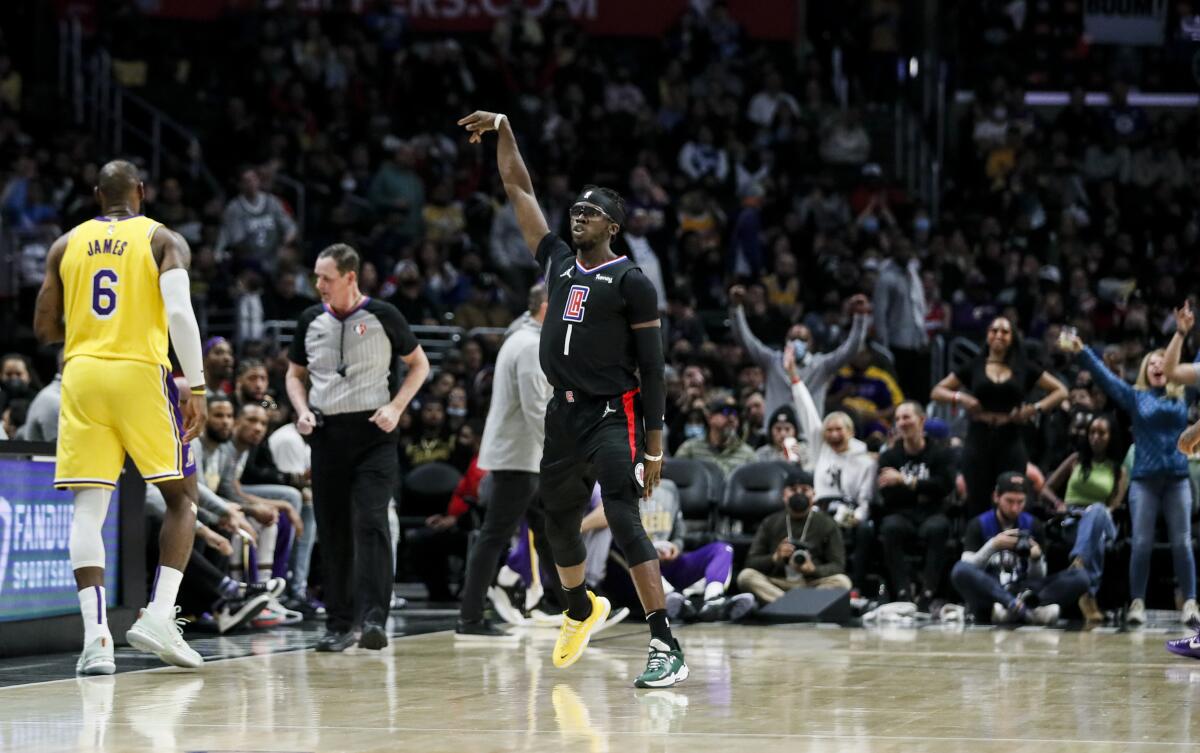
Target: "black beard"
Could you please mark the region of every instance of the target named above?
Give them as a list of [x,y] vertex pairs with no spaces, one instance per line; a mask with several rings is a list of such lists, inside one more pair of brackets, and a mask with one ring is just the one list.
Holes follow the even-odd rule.
[[583,238],[585,239],[579,239],[575,241],[575,247],[577,251],[586,253],[592,251],[597,245],[597,241],[595,240]]

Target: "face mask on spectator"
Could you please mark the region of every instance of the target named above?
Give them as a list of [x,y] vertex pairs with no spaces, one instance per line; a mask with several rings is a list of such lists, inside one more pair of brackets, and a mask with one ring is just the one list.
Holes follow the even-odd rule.
[[931,227],[931,222],[929,218],[925,217],[919,217],[914,220],[913,226],[916,233],[926,233],[930,231]]
[[792,340],[794,351],[794,356],[797,361],[803,360],[807,353],[807,345],[806,341],[799,339]]
[[809,495],[799,492],[790,495],[787,501],[789,507],[792,512],[799,514],[807,511],[811,503],[811,499]]
[[464,408],[449,408],[449,406],[446,410],[447,416],[456,418],[465,417],[467,414],[467,410]]
[[0,385],[4,393],[10,400],[15,399],[19,399],[28,397],[31,391],[28,384],[21,379],[14,378],[3,381]]
[[861,225],[864,231],[870,234],[874,234],[878,233],[880,227],[878,218],[877,218],[872,215],[869,215],[863,218]]
[[686,439],[703,437],[706,432],[706,428],[704,424],[689,423],[684,426],[684,435]]

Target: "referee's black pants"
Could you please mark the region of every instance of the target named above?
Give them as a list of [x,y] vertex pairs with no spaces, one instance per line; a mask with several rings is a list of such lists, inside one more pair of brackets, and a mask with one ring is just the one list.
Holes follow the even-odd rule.
[[390,607],[393,579],[392,548],[387,513],[398,475],[397,432],[385,433],[368,421],[373,412],[354,412],[325,416],[323,426],[314,430],[311,441],[313,503],[322,555],[324,582],[323,597],[327,611],[327,628],[332,631],[349,631],[358,620],[385,623]]
[[[544,529],[544,515],[538,498],[538,474],[530,472],[497,470],[492,472],[488,497],[483,500],[485,515],[480,533],[469,554],[465,583],[461,594],[460,617],[466,622],[482,620],[486,591],[495,577],[501,556],[505,553],[523,514],[527,517],[539,559],[551,566],[554,561]],[[556,596],[558,587],[557,573],[550,567],[552,581],[544,584],[544,592]]]

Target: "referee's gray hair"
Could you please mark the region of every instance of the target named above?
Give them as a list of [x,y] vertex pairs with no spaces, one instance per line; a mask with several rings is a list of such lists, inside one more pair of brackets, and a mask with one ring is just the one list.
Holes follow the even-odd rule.
[[318,258],[330,258],[334,260],[339,273],[343,275],[353,272],[357,274],[360,270],[360,257],[355,249],[345,243],[337,243],[329,246],[320,252]]
[[540,308],[548,299],[548,292],[545,283],[538,282],[530,288],[528,299],[528,310],[530,314],[536,316]]

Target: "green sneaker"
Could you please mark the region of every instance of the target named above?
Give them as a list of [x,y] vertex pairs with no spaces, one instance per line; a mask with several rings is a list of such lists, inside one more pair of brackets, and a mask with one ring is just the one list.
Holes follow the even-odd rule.
[[660,688],[673,686],[686,680],[689,675],[689,671],[684,659],[684,654],[677,640],[673,640],[674,648],[657,639],[652,639],[649,646],[648,659],[645,671],[635,681],[635,686],[641,688]]

